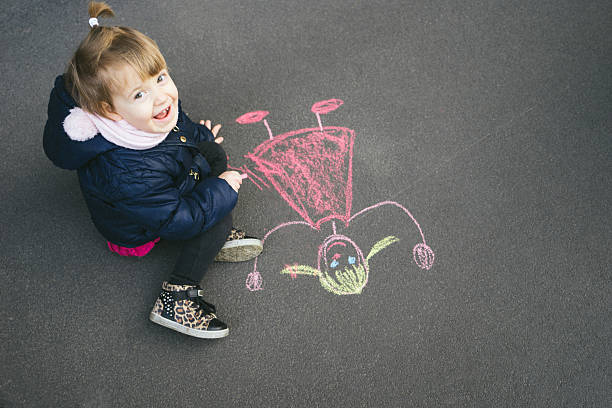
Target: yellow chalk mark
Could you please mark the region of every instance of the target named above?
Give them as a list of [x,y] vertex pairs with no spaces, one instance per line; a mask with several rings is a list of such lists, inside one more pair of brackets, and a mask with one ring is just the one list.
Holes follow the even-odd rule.
[[340,270],[334,271],[335,279],[328,272],[324,272],[320,277],[320,282],[324,289],[325,289],[332,293],[340,295],[355,294],[360,294],[367,281],[366,267],[363,265],[356,266],[351,264],[351,267]]
[[370,251],[370,252],[366,258],[366,260],[368,260],[377,253],[381,251],[381,250],[394,243],[399,241],[399,239],[394,236],[388,236],[379,241],[374,245]]
[[311,267],[307,265],[289,265],[283,269],[280,273],[283,274],[298,275],[302,275],[319,276],[319,271],[315,268]]

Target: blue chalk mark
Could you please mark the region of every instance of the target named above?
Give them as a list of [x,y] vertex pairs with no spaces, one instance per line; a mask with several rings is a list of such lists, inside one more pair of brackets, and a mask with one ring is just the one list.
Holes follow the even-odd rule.
[[356,258],[354,257],[349,256],[348,259],[349,264],[353,265],[354,263],[355,265]]
[[334,260],[333,260],[330,265],[330,267],[334,268],[338,266],[339,265],[338,261]]

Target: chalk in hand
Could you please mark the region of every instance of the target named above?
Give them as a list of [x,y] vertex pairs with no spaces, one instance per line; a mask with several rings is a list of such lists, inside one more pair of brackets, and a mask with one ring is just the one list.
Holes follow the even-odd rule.
[[248,175],[245,173],[243,173],[240,175],[242,179],[244,179],[248,178]]

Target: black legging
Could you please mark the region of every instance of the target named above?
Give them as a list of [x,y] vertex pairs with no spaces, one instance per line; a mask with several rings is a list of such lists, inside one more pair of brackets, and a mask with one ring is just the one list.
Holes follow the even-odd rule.
[[[169,279],[169,283],[183,285],[199,285],[204,275],[208,268],[213,262],[215,257],[226,241],[232,227],[232,218],[231,213],[224,218],[202,233],[190,239],[183,241],[182,249],[176,263],[173,271]],[[216,177],[227,170],[227,157],[225,151],[216,142],[206,142],[199,145],[200,151],[212,168],[211,176]]]

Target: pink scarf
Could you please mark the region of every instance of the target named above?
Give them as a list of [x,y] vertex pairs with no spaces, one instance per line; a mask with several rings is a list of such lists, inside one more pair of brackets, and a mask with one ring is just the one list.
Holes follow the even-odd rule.
[[167,137],[168,133],[151,133],[140,130],[131,125],[126,120],[115,121],[84,111],[79,108],[72,108],[70,113],[66,118],[63,125],[64,129],[72,140],[81,141],[89,140],[99,133],[108,141],[119,146],[136,150],[145,150],[156,146],[160,143]]

